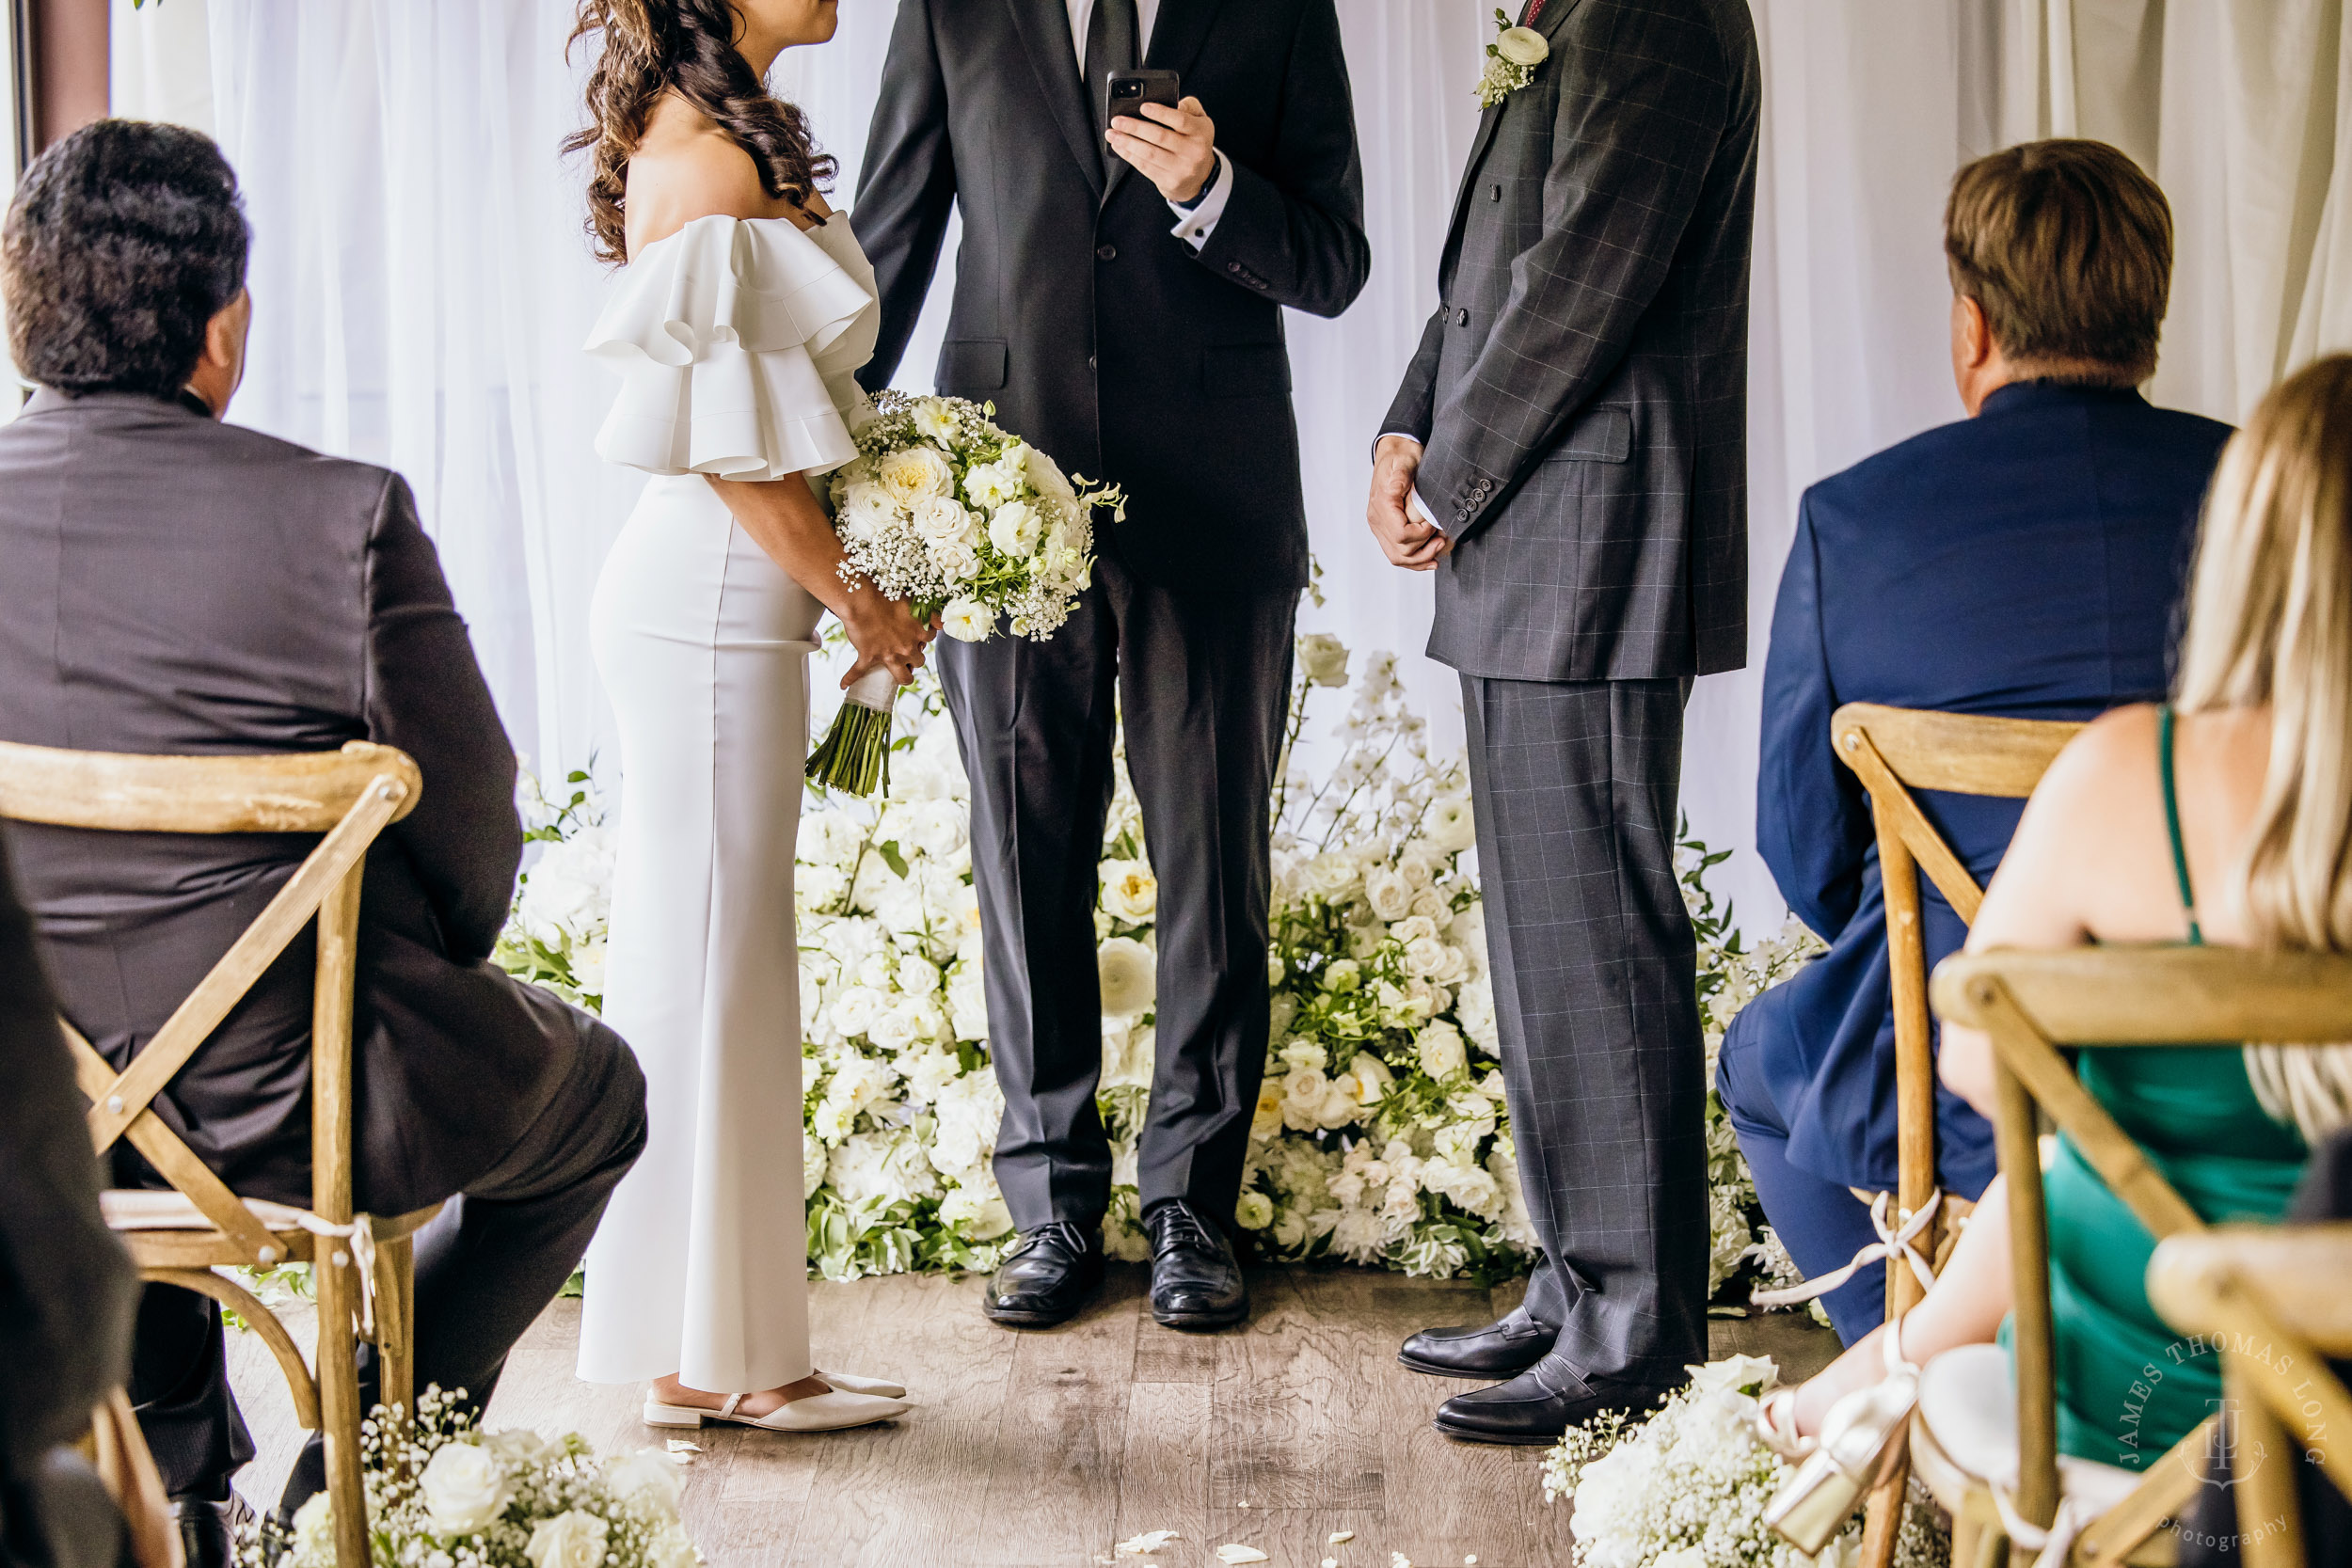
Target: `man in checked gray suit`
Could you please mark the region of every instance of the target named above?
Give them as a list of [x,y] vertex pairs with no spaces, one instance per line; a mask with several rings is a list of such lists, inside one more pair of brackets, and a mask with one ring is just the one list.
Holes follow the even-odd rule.
[[[1545,1444],[1598,1412],[1646,1405],[1705,1355],[1708,1221],[1703,1138],[1703,1047],[1693,986],[1694,941],[1672,864],[1684,706],[1692,676],[1739,667],[1745,658],[1745,354],[1760,70],[1747,0],[1530,0],[1520,24],[1543,40],[1531,78],[1485,113],[1453,214],[1435,312],[1382,428],[1368,514],[1391,562],[1438,575],[1430,656],[1457,668],[1462,682],[1502,1065],[1524,1194],[1544,1251],[1524,1304],[1497,1323],[1415,1334],[1401,1358],[1416,1370],[1502,1383],[1443,1402],[1437,1427],[1465,1440]],[[1535,55],[1534,40],[1512,35],[1508,53]]]

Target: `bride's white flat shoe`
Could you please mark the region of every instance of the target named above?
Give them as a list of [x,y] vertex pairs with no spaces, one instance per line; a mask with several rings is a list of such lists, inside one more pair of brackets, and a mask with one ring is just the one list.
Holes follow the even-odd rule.
[[721,1410],[669,1404],[647,1399],[642,1418],[646,1425],[659,1428],[698,1428],[707,1423],[737,1424],[770,1431],[808,1433],[839,1430],[892,1419],[913,1408],[906,1401],[835,1388],[833,1392],[794,1400],[761,1417],[753,1417],[737,1413],[744,1395],[730,1395]]
[[905,1400],[907,1390],[897,1383],[817,1369],[811,1375],[837,1391],[874,1396],[894,1400]]

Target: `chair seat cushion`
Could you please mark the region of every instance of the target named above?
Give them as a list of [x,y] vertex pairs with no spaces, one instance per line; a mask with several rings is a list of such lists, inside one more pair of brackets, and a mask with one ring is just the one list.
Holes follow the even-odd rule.
[[[2017,1400],[2009,1354],[1997,1343],[1958,1347],[1933,1358],[1921,1371],[1916,1412],[1944,1457],[1979,1482],[2013,1492],[2018,1477]],[[2121,1502],[2142,1480],[2138,1472],[2062,1454],[2058,1462],[2061,1494],[2082,1499],[2096,1515]]]

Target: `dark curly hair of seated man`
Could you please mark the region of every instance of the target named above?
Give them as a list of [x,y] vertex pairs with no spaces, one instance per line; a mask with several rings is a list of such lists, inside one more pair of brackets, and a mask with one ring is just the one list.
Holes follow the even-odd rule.
[[0,287],[4,287],[11,355],[21,374],[70,396],[109,390],[175,398],[194,372],[204,350],[208,324],[245,288],[249,235],[233,171],[215,145],[199,133],[167,124],[106,119],[76,131],[33,165],[0,232]]

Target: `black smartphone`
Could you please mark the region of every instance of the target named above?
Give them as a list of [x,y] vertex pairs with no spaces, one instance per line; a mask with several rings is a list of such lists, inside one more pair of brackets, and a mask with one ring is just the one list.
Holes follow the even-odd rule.
[[1183,98],[1179,72],[1163,70],[1139,70],[1130,71],[1114,71],[1107,77],[1105,89],[1107,102],[1108,118],[1127,117],[1142,119],[1141,106],[1146,103],[1158,103],[1173,109]]

